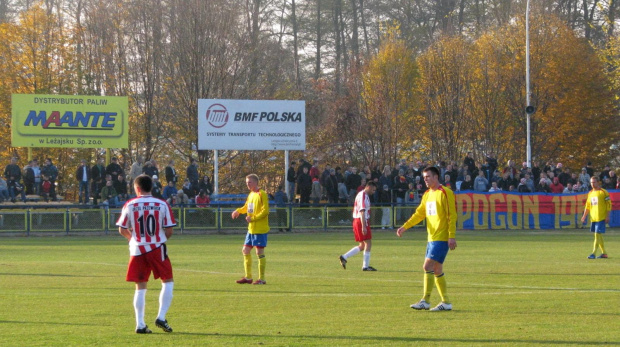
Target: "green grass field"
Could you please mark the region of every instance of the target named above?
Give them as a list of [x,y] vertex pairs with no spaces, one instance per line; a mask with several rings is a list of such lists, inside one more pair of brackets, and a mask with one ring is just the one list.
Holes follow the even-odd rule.
[[[411,229],[401,240],[391,231],[375,231],[371,263],[379,272],[361,272],[362,254],[350,259],[347,271],[340,267],[337,257],[355,245],[350,232],[289,234],[271,234],[267,251],[267,286],[238,285],[234,281],[242,276],[241,235],[176,235],[169,241],[169,252],[175,271],[175,296],[167,318],[175,332],[167,334],[153,326],[158,307],[159,281],[150,281],[147,296],[146,319],[154,334],[138,335],[134,333],[133,284],[124,281],[128,252],[126,242],[119,236],[2,238],[0,246],[0,346],[44,346],[93,345],[105,346],[304,345],[334,346],[365,345],[620,345],[620,243],[617,230],[611,230],[604,236],[610,259],[588,260],[593,238],[588,231],[463,231],[458,233],[458,249],[449,254],[444,268],[454,309],[450,312],[414,311],[408,307],[422,296],[422,268],[426,241],[425,230]],[[434,290],[431,304],[437,304],[438,294]]]

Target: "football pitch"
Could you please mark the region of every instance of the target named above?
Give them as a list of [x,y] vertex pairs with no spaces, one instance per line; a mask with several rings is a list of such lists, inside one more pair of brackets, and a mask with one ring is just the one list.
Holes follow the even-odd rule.
[[[267,286],[241,285],[235,283],[243,274],[243,259],[240,252],[244,235],[174,235],[167,245],[175,273],[174,300],[166,318],[175,331],[167,334],[155,327],[160,283],[151,279],[147,293],[146,320],[154,334],[136,335],[133,305],[134,285],[124,281],[128,254],[127,242],[119,235],[66,237],[10,237],[0,239],[0,346],[165,346],[246,345],[292,346],[427,345],[498,345],[519,346],[542,345],[620,345],[620,242],[617,230],[608,230],[604,240],[610,259],[588,260],[594,237],[586,230],[539,231],[457,231],[458,249],[449,253],[444,267],[449,293],[454,309],[450,312],[414,311],[408,306],[421,298],[426,234],[425,229],[410,229],[400,240],[392,230],[374,230],[371,264],[378,272],[361,272],[362,254],[349,259],[347,270],[342,269],[337,258],[355,245],[351,232],[271,233],[267,249]],[[439,301],[436,288],[431,298],[431,306]],[[256,276],[257,261],[254,254],[254,271]]]

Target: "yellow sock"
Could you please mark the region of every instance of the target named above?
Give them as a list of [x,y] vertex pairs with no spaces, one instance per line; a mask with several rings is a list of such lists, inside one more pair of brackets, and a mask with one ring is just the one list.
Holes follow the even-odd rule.
[[442,301],[442,302],[446,303],[450,303],[450,302],[447,295],[447,287],[445,277],[443,273],[440,275],[435,277],[435,284],[441,297]]
[[598,237],[598,244],[600,249],[602,253],[602,254],[606,254],[605,247],[604,249],[604,244],[603,235],[598,233],[596,234]]
[[251,254],[245,255],[244,253],[244,264],[245,274],[245,278],[250,279],[252,279],[252,259]]
[[260,280],[264,280],[265,279],[265,275],[266,259],[264,254],[258,256],[259,268],[259,278]]
[[594,241],[592,254],[596,254],[597,249],[599,244],[599,235],[598,233],[594,233]]
[[433,271],[429,271],[424,273],[424,294],[423,299],[427,302],[429,302],[434,283],[433,281],[434,273]]

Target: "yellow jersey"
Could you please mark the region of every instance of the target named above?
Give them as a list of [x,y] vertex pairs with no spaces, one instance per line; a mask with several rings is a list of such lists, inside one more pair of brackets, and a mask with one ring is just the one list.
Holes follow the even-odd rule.
[[235,210],[241,214],[246,214],[252,218],[248,226],[248,232],[251,234],[263,234],[268,233],[270,229],[268,220],[269,210],[269,203],[267,194],[264,190],[260,190],[257,192],[249,192],[245,205]]
[[415,212],[403,226],[403,228],[408,229],[426,219],[428,235],[428,241],[448,241],[449,238],[455,238],[457,217],[455,199],[454,193],[451,189],[444,186],[440,186],[434,190],[429,189],[424,194],[420,204]]
[[585,206],[585,210],[589,210],[589,214],[592,222],[597,222],[605,220],[607,216],[611,211],[612,206],[610,196],[606,190],[601,188],[597,190],[591,190],[588,194]]

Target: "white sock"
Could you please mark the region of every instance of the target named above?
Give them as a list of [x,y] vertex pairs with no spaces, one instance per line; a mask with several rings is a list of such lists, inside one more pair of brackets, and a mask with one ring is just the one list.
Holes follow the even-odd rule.
[[369,266],[370,256],[370,252],[366,251],[364,251],[363,256],[363,268],[367,268]]
[[359,246],[358,248],[357,246],[353,248],[345,254],[342,256],[346,259],[359,253],[360,251]]
[[146,325],[144,320],[145,308],[145,303],[146,289],[142,289],[140,290],[136,290],[134,296],[134,303],[133,301],[136,317],[137,329],[144,328]]
[[166,321],[165,317],[168,310],[172,301],[173,295],[173,288],[174,282],[162,282],[162,288],[160,293],[159,302],[159,311],[157,319]]

